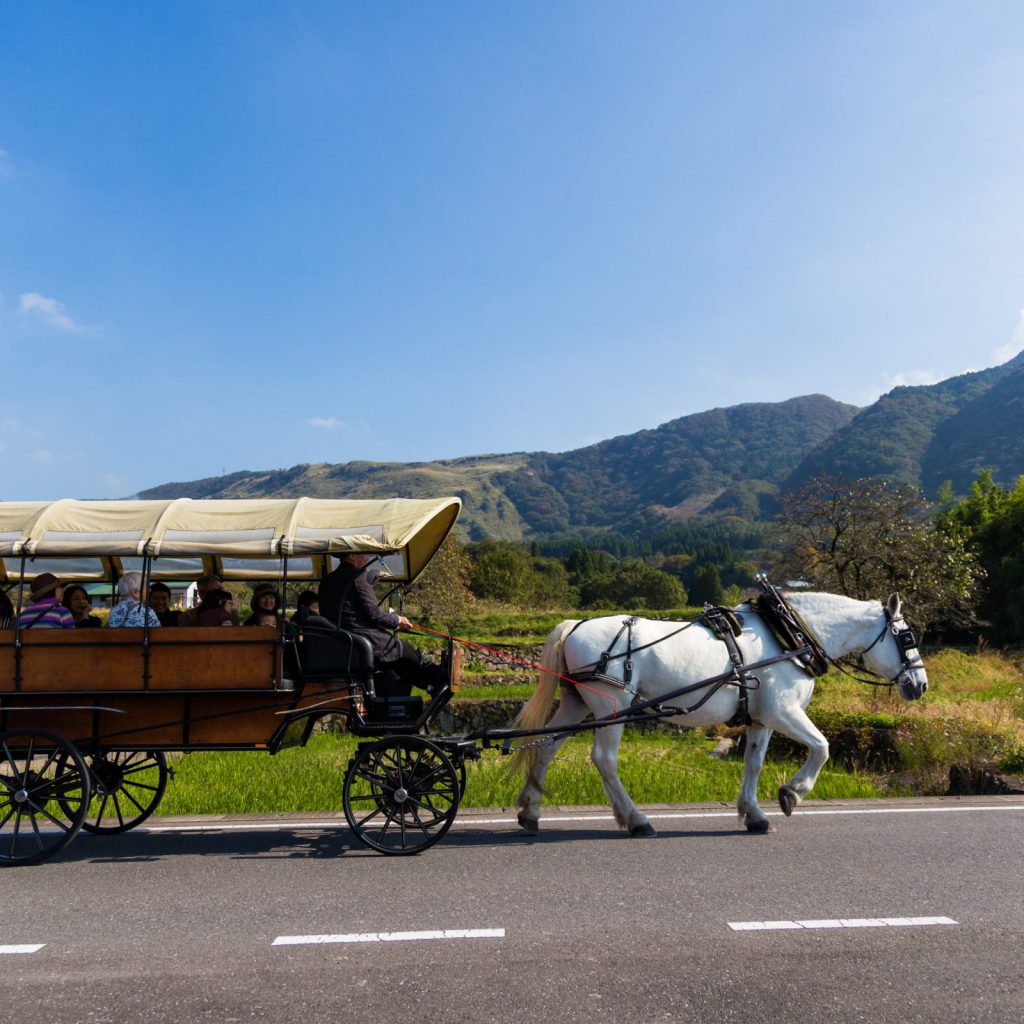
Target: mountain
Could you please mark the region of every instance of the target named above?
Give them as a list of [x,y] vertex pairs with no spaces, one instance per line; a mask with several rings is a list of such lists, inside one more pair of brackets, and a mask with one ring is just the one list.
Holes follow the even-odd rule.
[[615,531],[641,536],[686,522],[757,521],[774,512],[779,494],[821,472],[844,476],[881,476],[912,483],[932,497],[947,478],[962,495],[982,468],[993,468],[995,480],[1008,486],[1024,473],[1024,351],[1005,365],[961,375],[932,385],[896,388],[862,410],[821,395],[714,409],[572,451],[477,455],[425,463],[350,463],[300,465],[284,470],[243,471],[196,481],[167,484],[142,492],[142,498],[314,496],[323,497],[419,497],[456,494],[465,502],[459,529],[463,538],[520,540]]
[[1024,473],[1024,351],[1008,363],[982,371],[963,374],[932,385],[896,388],[862,411],[806,456],[784,484],[789,489],[822,472],[844,477],[881,476],[921,486],[926,495],[934,496],[942,481],[951,480],[956,493],[964,494],[981,469],[992,468],[997,481],[1008,485]]
[[276,471],[246,471],[194,481],[169,483],[141,492],[140,498],[196,497],[223,498],[288,496],[351,497],[459,495],[465,504],[459,532],[471,539],[523,539],[571,531],[580,532],[616,528],[638,517],[655,522],[683,520],[705,513],[757,519],[777,494],[779,485],[807,453],[850,421],[857,409],[819,394],[776,403],[747,404],[686,416],[650,430],[619,437],[566,453],[521,453],[472,456],[426,463],[383,463],[307,464]]

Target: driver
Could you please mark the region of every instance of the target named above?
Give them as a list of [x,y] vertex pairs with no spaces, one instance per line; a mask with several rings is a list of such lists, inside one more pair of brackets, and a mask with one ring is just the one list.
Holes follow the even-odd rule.
[[379,668],[387,669],[381,688],[381,696],[409,696],[413,684],[432,694],[443,686],[444,668],[425,659],[415,647],[396,635],[396,631],[408,631],[413,627],[406,616],[380,609],[367,566],[376,557],[363,553],[348,553],[340,556],[340,565],[320,582],[318,590],[321,615],[340,628],[366,637],[372,646],[375,663]]

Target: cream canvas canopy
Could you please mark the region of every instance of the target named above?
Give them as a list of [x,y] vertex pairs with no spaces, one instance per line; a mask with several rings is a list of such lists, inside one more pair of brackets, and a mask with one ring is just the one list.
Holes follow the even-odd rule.
[[250,578],[275,575],[283,555],[289,557],[289,578],[319,578],[329,567],[328,555],[362,551],[383,556],[386,569],[396,582],[411,581],[424,569],[454,525],[462,505],[457,497],[431,499],[337,500],[306,498],[245,500],[187,499],[135,501],[106,501],[0,502],[0,563],[8,580],[18,580],[24,558],[26,580],[46,570],[64,578],[113,579],[150,556],[153,578],[189,579],[213,571],[225,578]]

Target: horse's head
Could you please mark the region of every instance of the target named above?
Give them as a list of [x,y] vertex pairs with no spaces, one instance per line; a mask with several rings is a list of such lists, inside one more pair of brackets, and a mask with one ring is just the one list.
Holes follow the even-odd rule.
[[893,593],[883,608],[884,622],[882,629],[876,638],[864,651],[864,660],[870,670],[879,676],[897,684],[901,696],[906,700],[915,700],[922,697],[928,686],[927,674],[918,649],[918,640],[912,628],[902,617],[899,594]]

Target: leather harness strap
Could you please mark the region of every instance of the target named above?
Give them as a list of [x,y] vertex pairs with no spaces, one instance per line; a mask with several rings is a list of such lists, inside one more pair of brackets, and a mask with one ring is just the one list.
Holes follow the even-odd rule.
[[726,725],[750,725],[752,721],[749,711],[749,690],[759,685],[759,681],[747,674],[744,660],[735,639],[742,633],[742,619],[732,610],[706,604],[697,621],[713,632],[726,647],[732,667],[732,682],[737,686],[739,697],[737,711]]

